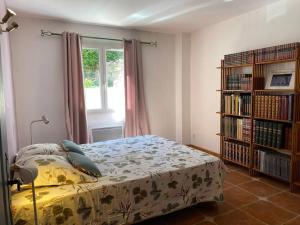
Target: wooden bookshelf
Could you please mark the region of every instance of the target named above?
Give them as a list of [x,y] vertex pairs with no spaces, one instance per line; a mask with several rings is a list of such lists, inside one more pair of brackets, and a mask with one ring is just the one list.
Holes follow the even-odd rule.
[[259,144],[254,143],[252,144],[258,147],[267,148],[265,149],[270,149],[277,152],[288,155],[291,155],[292,153],[292,151],[287,149],[283,149],[277,148],[272,147]]
[[[220,111],[216,113],[220,115],[220,123],[221,131],[217,134],[220,138],[220,148],[221,158],[226,162],[234,163],[249,169],[249,174],[255,176],[260,173],[290,183],[290,190],[294,191],[300,187],[300,43],[294,43],[262,49],[258,49],[240,53],[236,53],[224,56],[224,60],[221,60],[221,66],[217,67],[221,73],[221,88],[217,90],[220,94]],[[289,87],[285,89],[268,89],[266,83],[276,71],[290,71],[295,78],[294,87]],[[242,159],[248,158],[249,162],[241,164]],[[279,163],[277,164],[271,164],[271,159]],[[245,96],[250,96],[250,104],[248,100]],[[264,170],[266,165],[268,165],[268,171]],[[260,155],[265,157],[262,162]],[[264,146],[260,143],[269,143]],[[247,109],[247,113],[241,112]],[[282,162],[287,162],[283,166]],[[229,154],[238,154],[233,156]],[[246,145],[247,151],[244,150]]]

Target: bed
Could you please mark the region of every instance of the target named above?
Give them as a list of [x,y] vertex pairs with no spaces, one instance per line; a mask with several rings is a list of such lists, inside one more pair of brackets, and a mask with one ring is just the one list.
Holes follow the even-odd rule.
[[[114,225],[133,224],[149,218],[170,213],[202,202],[223,200],[223,180],[225,168],[220,159],[208,154],[160,137],[149,135],[115,140],[90,144],[81,145],[83,152],[95,162],[103,176],[93,183],[47,187],[41,187],[36,189],[39,225],[54,224],[74,224],[78,225],[87,224]],[[12,193],[12,213],[15,225],[34,224],[31,189]]]

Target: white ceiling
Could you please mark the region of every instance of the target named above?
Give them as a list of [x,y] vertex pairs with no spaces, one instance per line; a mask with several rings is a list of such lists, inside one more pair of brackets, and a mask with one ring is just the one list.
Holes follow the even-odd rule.
[[116,26],[163,32],[190,32],[200,28],[206,25],[218,22],[236,16],[263,6],[278,0],[7,0],[8,7],[12,8],[21,15],[43,17],[76,22],[85,23]]

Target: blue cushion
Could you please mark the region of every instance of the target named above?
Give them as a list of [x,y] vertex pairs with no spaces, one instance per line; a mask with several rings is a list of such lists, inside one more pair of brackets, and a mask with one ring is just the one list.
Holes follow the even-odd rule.
[[101,177],[101,173],[93,161],[90,160],[87,156],[73,152],[69,152],[67,156],[68,159],[71,164],[77,169],[89,175],[91,175],[97,177]]
[[69,152],[73,152],[84,155],[84,154],[81,149],[81,147],[77,144],[70,140],[63,140],[62,143],[62,145],[65,151]]

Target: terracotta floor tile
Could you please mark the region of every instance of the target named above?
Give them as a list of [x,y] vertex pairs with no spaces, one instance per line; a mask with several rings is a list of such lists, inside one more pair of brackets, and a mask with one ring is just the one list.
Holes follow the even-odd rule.
[[271,203],[264,201],[260,201],[247,206],[246,207],[242,209],[244,210],[258,219],[270,225],[278,225],[282,224],[295,217],[297,215],[289,212],[276,206]]
[[252,217],[244,212],[243,212],[239,210],[234,210],[233,212],[219,216],[218,215],[215,219],[215,223],[218,225],[263,225],[263,223]]
[[233,206],[225,202],[219,202],[217,203],[214,202],[210,203],[203,203],[198,205],[197,207],[199,207],[199,211],[205,216],[210,217],[214,217],[218,215],[221,215],[235,209]]
[[230,171],[229,173],[225,175],[225,181],[230,183],[236,185],[243,183],[248,182],[250,181],[249,176],[247,176],[235,171]]
[[208,221],[204,221],[202,222],[195,224],[197,225],[216,225],[216,224]]
[[280,192],[283,191],[279,189],[267,184],[257,181],[251,181],[253,182],[246,183],[239,185],[242,188],[252,193],[257,196],[264,197],[266,197]]
[[259,178],[260,181],[271,185],[277,188],[284,190],[289,190],[289,184],[277,180],[263,175],[259,176],[256,177]]
[[165,220],[164,222],[164,217],[158,217],[151,219],[135,224],[138,225],[169,225]]
[[284,192],[277,195],[273,196],[269,199],[275,205],[280,205],[280,206],[296,213],[300,214],[300,196],[288,192]]
[[169,224],[172,225],[193,225],[202,221],[203,221],[204,217],[202,213],[201,215],[201,210],[196,206],[194,206],[192,207],[178,211],[168,215],[166,215],[164,220]]
[[244,167],[232,164],[226,164],[227,168],[231,169],[229,170],[237,171],[244,174],[248,176],[249,174],[249,169],[248,169]]
[[259,199],[255,196],[239,188],[235,187],[225,190],[224,191],[224,198],[225,202],[230,203],[230,204],[235,206],[236,207],[240,207],[246,204],[248,204],[258,200]]
[[224,190],[227,189],[234,187],[233,184],[230,183],[225,181],[224,184]]
[[300,216],[296,217],[298,218],[293,219],[290,221],[284,224],[285,225],[299,225],[300,223]]

